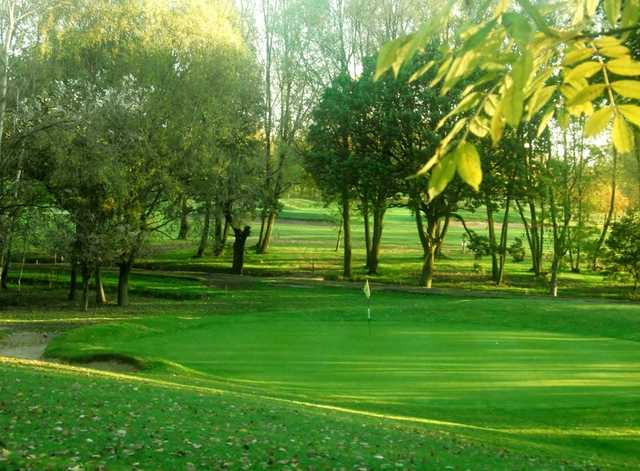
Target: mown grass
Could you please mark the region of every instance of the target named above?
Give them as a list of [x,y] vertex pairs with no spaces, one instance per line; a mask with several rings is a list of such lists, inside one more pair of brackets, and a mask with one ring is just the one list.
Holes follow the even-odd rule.
[[[335,251],[338,227],[332,219],[334,211],[307,200],[287,200],[282,215],[275,228],[271,247],[267,254],[258,254],[251,250],[247,250],[245,273],[258,276],[313,276],[331,280],[340,279],[342,268],[342,251]],[[469,249],[462,249],[463,227],[453,221],[445,241],[442,254],[436,265],[434,287],[510,293],[545,295],[549,290],[548,278],[535,278],[530,269],[530,261],[515,262],[508,256],[504,286],[496,287],[490,278],[491,267],[490,256],[477,260]],[[366,278],[385,283],[417,286],[422,268],[422,253],[412,213],[404,208],[391,208],[386,215],[378,275],[371,276],[366,273],[362,223],[357,215],[353,217],[354,279],[359,280]],[[193,231],[193,240],[175,241],[159,238],[154,241],[148,254],[137,266],[152,269],[214,271],[228,271],[231,264],[230,249],[221,257],[213,257],[210,253],[199,259],[193,259],[198,233]],[[585,262],[582,273],[571,273],[566,266],[560,276],[560,296],[582,296],[627,299],[632,295],[630,282],[609,279],[601,272],[591,272]],[[480,234],[486,234],[486,224],[481,210],[475,213],[462,211],[470,226]],[[510,242],[519,236],[526,245],[526,237],[521,223],[514,212],[511,219]],[[547,233],[546,267],[550,266],[551,256],[550,237]],[[257,230],[249,240],[248,247],[255,245]]]
[[640,352],[640,308],[634,304],[514,298],[496,299],[374,291],[374,321],[368,326],[363,296],[358,290],[301,285],[271,286],[265,281],[226,290],[210,286],[209,301],[140,300],[130,313],[138,319],[73,330],[51,342],[46,355],[70,361],[88,361],[97,355],[116,354],[134,358],[147,368],[142,376],[182,383],[370,413],[402,417],[414,426],[447,431],[459,436],[530,455],[548,457],[618,469],[640,467],[637,450],[640,445]]

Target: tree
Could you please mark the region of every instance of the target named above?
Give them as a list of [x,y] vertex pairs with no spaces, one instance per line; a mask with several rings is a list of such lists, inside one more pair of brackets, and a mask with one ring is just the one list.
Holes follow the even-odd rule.
[[343,227],[343,277],[347,279],[352,277],[351,205],[354,194],[355,176],[352,149],[352,141],[353,135],[351,115],[353,91],[355,84],[349,76],[342,74],[324,92],[319,104],[314,109],[312,114],[313,120],[308,132],[307,139],[309,148],[305,155],[305,165],[323,194],[326,202],[337,201],[341,207],[341,215]]
[[[22,142],[21,130],[15,125],[19,119],[19,107],[21,94],[26,87],[29,77],[23,76],[16,72],[16,63],[29,43],[38,42],[34,35],[37,30],[35,26],[38,22],[57,1],[51,0],[0,0],[0,268],[0,286],[7,285],[3,279],[6,274],[9,261],[8,254],[11,246],[12,230],[19,216],[19,209],[25,206],[21,200],[21,192],[23,188],[23,152],[20,144],[12,148],[11,143],[6,140],[10,136],[14,144]],[[7,126],[9,114],[13,115],[13,126]]]
[[640,284],[640,213],[636,212],[627,214],[619,221],[613,224],[610,235],[606,243],[609,250],[609,255],[608,259],[615,269],[628,271],[631,275],[634,281],[634,291],[637,291]]
[[[228,92],[225,87],[242,75],[235,63],[242,63],[247,55],[232,6],[223,0],[192,0],[175,9],[171,1],[144,3],[77,0],[53,10],[42,28],[45,46],[34,50],[33,56],[36,63],[46,63],[51,73],[41,93],[33,99],[49,99],[76,126],[65,139],[49,138],[41,155],[58,153],[62,142],[101,158],[91,160],[95,168],[89,168],[81,161],[59,161],[61,171],[38,177],[48,182],[57,174],[88,175],[97,168],[97,188],[86,190],[69,180],[71,188],[104,218],[104,225],[117,243],[114,260],[119,267],[118,305],[128,305],[129,274],[149,234],[169,223],[161,210],[180,199],[181,178],[194,163],[195,155],[204,148],[203,140],[211,144],[211,134],[201,132],[206,126],[217,130],[216,139],[226,138],[225,114],[235,94],[221,104],[220,98]],[[102,225],[88,218],[87,234],[103,234]]]

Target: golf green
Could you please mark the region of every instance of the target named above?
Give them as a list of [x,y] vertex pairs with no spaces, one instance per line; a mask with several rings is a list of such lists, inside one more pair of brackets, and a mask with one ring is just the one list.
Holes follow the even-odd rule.
[[[286,303],[287,296],[274,289],[245,293],[247,303],[237,312],[221,315],[176,313],[177,316],[90,327],[73,331],[50,344],[49,355],[72,358],[112,352],[152,363],[158,361],[175,366],[171,369],[152,369],[145,374],[169,376],[176,382],[186,382],[374,415],[382,415],[427,426],[446,427],[463,434],[518,447],[522,446],[625,465],[640,463],[640,354],[637,331],[640,309],[632,305],[565,301],[561,302],[521,298],[493,299],[411,295],[406,293],[374,293],[374,321],[368,324],[362,295],[351,290],[299,288],[294,302]],[[257,302],[253,311],[249,302],[252,296],[271,296],[271,311]]]

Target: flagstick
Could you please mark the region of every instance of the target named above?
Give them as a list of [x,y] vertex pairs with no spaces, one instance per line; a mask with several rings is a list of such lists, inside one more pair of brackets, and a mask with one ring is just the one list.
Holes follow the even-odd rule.
[[369,336],[371,336],[371,307],[370,309],[371,300],[369,296],[368,301],[368,308],[367,306],[368,314],[368,324]]

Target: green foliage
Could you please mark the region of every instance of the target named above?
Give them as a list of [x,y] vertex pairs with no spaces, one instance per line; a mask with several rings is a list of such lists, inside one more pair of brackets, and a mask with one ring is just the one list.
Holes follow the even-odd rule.
[[640,213],[636,212],[625,215],[622,219],[616,222],[612,226],[611,231],[606,243],[609,250],[609,254],[608,259],[614,270],[619,271],[625,270],[630,273],[634,281],[634,289],[637,291],[640,281]]
[[509,246],[507,250],[513,261],[517,263],[524,261],[526,253],[522,238],[516,237],[512,243]]
[[[640,126],[640,108],[624,104],[625,99],[637,99],[640,92],[640,63],[633,58],[632,51],[625,43],[630,36],[625,32],[640,29],[639,18],[640,4],[637,0],[604,2],[604,11],[613,30],[609,31],[598,28],[598,1],[566,0],[562,9],[575,12],[569,23],[561,15],[548,13],[544,5],[535,5],[527,0],[488,2],[495,5],[494,13],[487,19],[479,23],[471,21],[457,32],[452,42],[439,48],[443,56],[435,62],[437,73],[431,84],[441,86],[441,93],[446,94],[465,79],[469,84],[458,101],[458,108],[444,120],[456,117],[456,123],[424,168],[438,168],[437,184],[432,190],[434,195],[452,179],[449,162],[471,133],[480,138],[490,135],[494,146],[500,142],[507,126],[514,129],[541,116],[538,134],[542,134],[554,118],[560,126],[564,126],[568,116],[591,116],[585,129],[587,135],[595,135],[605,130],[613,117],[612,141],[620,153],[630,153],[635,147],[631,126]],[[376,76],[380,77],[390,68],[397,77],[402,66],[409,63],[419,48],[429,47],[429,38],[448,27],[447,16],[435,14],[430,23],[421,30],[426,36],[416,33],[390,42],[384,47],[379,60]],[[478,178],[468,178],[480,171],[475,158],[459,160],[458,173],[473,187]],[[562,83],[558,83],[557,76],[562,76]]]

